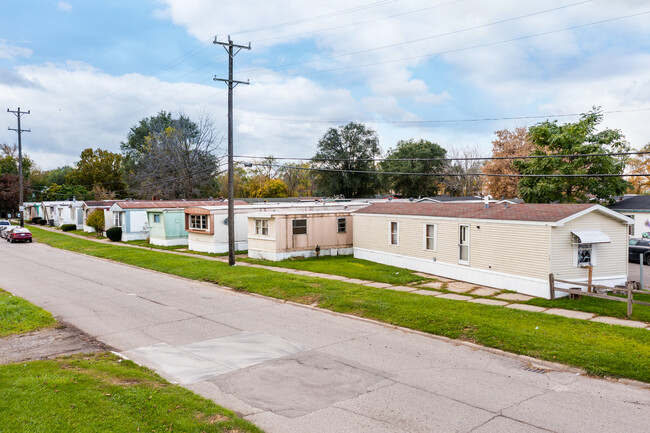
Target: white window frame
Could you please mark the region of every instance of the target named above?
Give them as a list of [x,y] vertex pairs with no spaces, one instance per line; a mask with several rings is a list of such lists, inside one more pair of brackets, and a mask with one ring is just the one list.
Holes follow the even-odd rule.
[[[423,250],[428,251],[437,251],[437,224],[433,224],[423,223]],[[433,236],[428,236],[428,227],[433,227]],[[428,248],[428,242],[429,238],[433,240],[433,248]]]
[[159,213],[154,213],[153,216],[153,223],[160,223],[161,221],[161,214]]
[[269,220],[267,219],[255,219],[255,234],[257,235],[264,236],[268,236],[269,228]]
[[188,226],[190,230],[204,231],[209,231],[208,222],[208,215],[200,215],[190,214],[189,222]]
[[[347,218],[345,217],[340,217],[338,218],[337,219],[337,233],[346,233],[347,231]],[[342,231],[341,229],[341,223],[342,221],[344,226],[343,229]]]
[[[573,266],[577,268],[588,265],[592,266],[596,266],[596,261],[597,251],[596,244],[574,244]],[[580,263],[579,257],[581,248],[587,247],[585,246],[590,246],[591,251],[590,258],[590,263]]]
[[[308,227],[308,223],[306,218],[297,218],[292,220],[292,235],[295,236],[307,235]],[[304,233],[296,233],[296,223],[299,221],[304,221]],[[303,227],[301,226],[297,227],[302,231]]]
[[[469,265],[470,261],[470,224],[459,224],[458,237],[458,263],[464,265]],[[461,248],[466,245],[467,249],[467,260],[461,260]],[[463,227],[466,227],[466,242],[461,244],[461,235]]]
[[[389,221],[388,224],[388,245],[393,246],[399,246],[399,221]],[[395,228],[395,229],[394,233],[393,231],[393,224]],[[393,240],[393,235],[394,237],[394,243]]]
[[634,215],[624,215],[626,216],[634,221],[632,224],[628,225],[628,234],[630,237],[634,237],[635,233],[635,230],[636,220]]
[[124,213],[126,212],[121,211],[117,211],[115,212],[114,213],[114,226],[117,227],[123,227],[124,223]]

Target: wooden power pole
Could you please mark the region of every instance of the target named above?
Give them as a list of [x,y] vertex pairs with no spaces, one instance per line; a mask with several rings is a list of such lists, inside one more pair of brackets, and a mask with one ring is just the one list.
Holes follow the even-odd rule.
[[234,44],[228,35],[228,42],[219,42],[216,37],[213,43],[222,45],[228,54],[229,58],[229,74],[228,79],[223,79],[214,77],[214,81],[222,81],[228,84],[228,204],[228,230],[229,266],[235,266],[235,234],[234,199],[233,139],[233,89],[238,84],[251,84],[247,82],[233,80],[233,58],[243,49],[251,50],[250,42],[247,46]]

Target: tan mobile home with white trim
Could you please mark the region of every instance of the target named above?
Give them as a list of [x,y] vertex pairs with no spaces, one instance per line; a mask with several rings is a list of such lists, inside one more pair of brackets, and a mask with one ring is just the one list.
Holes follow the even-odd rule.
[[277,261],[293,257],[315,257],[317,246],[320,255],[352,255],[353,227],[351,211],[342,209],[335,211],[283,211],[272,213],[254,213],[248,215],[248,257]]
[[545,298],[550,297],[548,275],[553,272],[557,279],[586,282],[588,271],[586,265],[593,266],[593,283],[608,285],[623,284],[627,278],[627,227],[629,219],[600,205],[582,204],[494,204],[380,203],[354,212],[354,257],[429,273],[440,276]]

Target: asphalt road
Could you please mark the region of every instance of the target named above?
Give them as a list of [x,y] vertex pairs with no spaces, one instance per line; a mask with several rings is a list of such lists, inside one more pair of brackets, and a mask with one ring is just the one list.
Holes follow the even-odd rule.
[[[640,281],[640,265],[637,263],[628,263],[628,280],[633,281]],[[650,266],[644,264],[643,271],[644,287],[650,288]]]
[[34,244],[8,244],[0,241],[0,287],[45,308],[131,358],[157,370],[161,374],[237,412],[270,433],[311,432],[428,432],[643,432],[647,432],[650,421],[650,391],[647,387],[586,377],[568,369],[538,365],[521,358],[502,355],[473,346],[319,310],[235,292],[211,284],[195,282]]

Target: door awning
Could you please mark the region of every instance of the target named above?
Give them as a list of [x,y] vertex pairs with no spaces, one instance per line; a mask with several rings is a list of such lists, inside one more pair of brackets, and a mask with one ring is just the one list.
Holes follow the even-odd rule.
[[579,243],[584,244],[610,243],[611,241],[607,234],[597,230],[592,230],[588,231],[572,231],[571,233],[579,239]]

